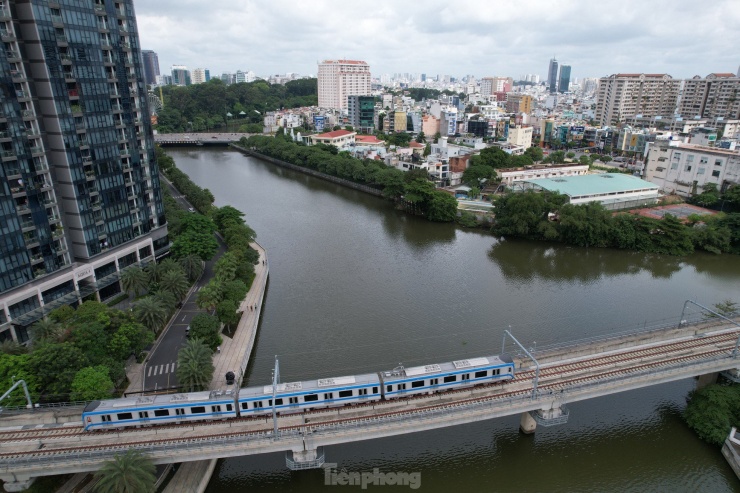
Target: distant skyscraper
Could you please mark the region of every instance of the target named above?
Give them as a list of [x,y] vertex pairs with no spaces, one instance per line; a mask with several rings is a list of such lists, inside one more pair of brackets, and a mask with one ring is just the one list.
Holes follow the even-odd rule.
[[171,67],[172,85],[182,86],[186,86],[191,84],[190,73],[185,65],[174,65]]
[[675,112],[682,81],[665,74],[643,74],[631,73],[629,74],[617,74],[599,79],[595,117],[599,125],[614,125],[636,115],[640,115],[644,117],[665,116],[672,116]]
[[1,151],[0,223],[2,227],[0,255],[0,340],[29,341],[28,327],[59,306],[79,304],[88,297],[104,300],[120,293],[119,273],[126,267],[150,262],[170,250],[156,159],[133,0],[62,1],[54,3],[35,1],[29,2],[2,2],[2,33],[4,49],[0,51],[0,77],[5,83],[2,90]]
[[548,87],[550,93],[557,93],[558,75],[558,61],[554,58],[550,60],[548,74]]
[[365,61],[349,60],[326,60],[318,64],[318,106],[322,108],[346,109],[348,104],[347,97],[351,95],[370,95],[371,87],[371,75],[369,66]]
[[151,50],[141,50],[142,56],[145,83],[148,85],[155,85],[157,82],[157,77],[160,73],[158,58],[157,53]]
[[210,73],[209,69],[205,69],[205,80],[206,82],[210,81]]
[[208,81],[206,74],[208,73],[208,69],[197,68],[192,71],[191,76],[191,80],[192,84],[200,84]]
[[568,92],[569,88],[571,70],[571,66],[567,65],[563,65],[560,67],[559,86],[559,92],[563,93]]

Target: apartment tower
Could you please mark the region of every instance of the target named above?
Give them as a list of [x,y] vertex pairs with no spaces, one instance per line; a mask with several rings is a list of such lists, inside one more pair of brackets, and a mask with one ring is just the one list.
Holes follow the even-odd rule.
[[615,125],[625,119],[638,115],[643,117],[670,116],[674,114],[677,106],[681,80],[675,79],[666,74],[615,74],[608,77],[600,78],[597,93],[596,120],[599,125]]
[[322,108],[343,110],[348,108],[347,97],[353,95],[367,96],[371,93],[371,75],[369,66],[365,61],[347,60],[326,60],[318,64],[318,106]]
[[141,50],[142,57],[145,83],[148,85],[155,85],[157,82],[157,78],[160,74],[159,62],[157,53],[151,50]]
[[146,263],[167,252],[169,245],[149,115],[144,72],[132,0],[55,0],[28,0],[0,4],[0,32],[5,49],[0,51],[0,76],[4,82],[0,93],[0,206],[2,234],[0,253],[0,340],[28,341],[28,327],[57,307],[76,304],[89,295],[102,300],[120,292],[119,272],[128,266]]

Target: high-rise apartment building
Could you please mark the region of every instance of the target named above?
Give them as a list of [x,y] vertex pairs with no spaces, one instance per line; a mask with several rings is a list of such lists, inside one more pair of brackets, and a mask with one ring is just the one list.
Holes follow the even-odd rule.
[[157,82],[157,76],[160,76],[160,71],[158,57],[157,53],[151,50],[143,50],[141,51],[143,66],[145,83],[148,85],[155,85]]
[[532,96],[520,93],[507,92],[506,107],[506,111],[510,113],[525,113],[530,114],[532,111],[532,106],[533,100]]
[[185,65],[172,65],[171,69],[172,85],[182,86],[186,86],[191,84],[190,73]]
[[677,105],[681,81],[666,74],[615,74],[608,77],[600,78],[597,92],[596,121],[601,125],[614,125],[627,118],[639,115],[646,117],[674,115]]
[[347,97],[351,95],[370,95],[371,87],[371,75],[369,66],[365,61],[347,60],[326,60],[318,64],[318,104],[320,108],[347,109]]
[[560,68],[559,83],[558,88],[559,92],[563,93],[568,92],[569,88],[571,71],[571,66],[567,65],[562,65]]
[[195,68],[191,73],[191,84],[200,84],[208,81],[207,73],[209,72],[208,69],[200,68]]
[[0,19],[4,49],[0,51],[0,75],[5,82],[0,98],[0,228],[0,340],[28,341],[28,327],[59,306],[79,303],[87,295],[105,299],[120,292],[119,271],[129,266],[151,261],[168,250],[169,244],[157,168],[133,0],[60,0],[54,1],[32,0],[24,2],[1,2]]
[[365,133],[372,133],[374,129],[375,101],[373,96],[361,96],[353,95],[348,97],[348,115],[350,124],[354,127],[355,131]]
[[480,92],[481,96],[489,96],[493,94],[494,90],[494,77],[485,77],[481,79],[480,86]]
[[557,93],[558,75],[558,61],[554,58],[549,61],[548,76],[548,88],[550,93]]
[[696,77],[685,80],[678,108],[678,114],[685,118],[699,117],[704,118],[723,118],[729,120],[740,119],[740,78],[731,73],[713,73],[704,78]]

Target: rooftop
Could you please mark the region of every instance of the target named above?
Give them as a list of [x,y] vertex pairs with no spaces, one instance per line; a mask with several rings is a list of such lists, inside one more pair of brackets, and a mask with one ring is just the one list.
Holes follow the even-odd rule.
[[566,176],[554,178],[526,180],[526,182],[536,185],[546,190],[563,194],[573,197],[633,191],[650,189],[659,190],[657,185],[634,176],[620,173],[604,173],[576,176]]
[[320,134],[314,136],[314,137],[319,138],[336,138],[350,135],[356,133],[345,130],[335,130],[337,131],[333,131]]
[[385,142],[379,139],[373,135],[357,135],[355,138],[355,142],[359,144],[384,144]]

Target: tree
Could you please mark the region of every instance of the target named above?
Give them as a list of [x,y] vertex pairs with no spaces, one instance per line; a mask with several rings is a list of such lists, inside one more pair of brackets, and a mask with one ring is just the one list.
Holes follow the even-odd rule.
[[565,154],[568,159],[573,159],[575,157],[575,153],[573,152],[569,152]]
[[184,346],[178,353],[176,373],[179,384],[190,392],[202,390],[208,387],[212,379],[214,370],[212,359],[212,352],[210,348],[197,338],[190,337]]
[[690,393],[687,406],[684,412],[684,418],[689,426],[704,440],[717,446],[721,446],[729,434],[732,426],[740,420],[740,385],[720,385],[714,384]]
[[219,319],[215,316],[203,313],[199,313],[191,320],[190,327],[190,337],[198,339],[211,349],[213,352],[223,342],[219,334],[220,326]]
[[431,201],[428,207],[428,212],[427,216],[430,221],[441,222],[451,222],[455,220],[457,212],[458,204],[457,200],[451,194],[441,191],[435,191],[432,195]]
[[434,136],[433,143],[437,144],[440,138],[441,138],[441,134],[440,132],[436,132]]
[[53,400],[68,400],[71,384],[77,372],[89,362],[80,349],[69,342],[63,343],[45,343],[36,348],[29,356],[29,368],[35,376],[35,381],[39,382],[41,390],[51,394]]
[[423,153],[423,157],[426,157],[430,155],[431,153],[431,144],[429,143],[427,143],[424,149]]
[[95,489],[96,493],[154,493],[156,480],[155,467],[151,460],[141,452],[131,448],[123,454],[115,455],[113,460],[106,462],[95,475],[97,482]]
[[473,186],[480,187],[485,180],[491,180],[496,176],[496,172],[492,167],[481,165],[467,167],[463,173],[462,179],[464,183]]
[[426,140],[425,135],[423,131],[420,131],[415,140],[419,143],[424,143]]
[[149,280],[147,275],[139,266],[131,266],[124,269],[120,276],[120,281],[124,292],[129,293],[133,292],[134,296],[138,297],[139,293],[147,289]]
[[216,310],[218,320],[226,326],[232,328],[238,323],[241,318],[241,313],[237,312],[237,303],[229,299],[225,299],[218,304]]
[[481,190],[477,186],[473,186],[468,193],[468,198],[473,199],[477,198],[480,194]]
[[510,155],[498,147],[487,147],[481,151],[479,155],[472,156],[470,160],[470,166],[484,165],[489,166],[495,169],[510,167]]
[[134,307],[134,312],[137,320],[148,328],[153,332],[157,332],[163,326],[167,319],[167,310],[161,303],[161,302],[150,296],[139,300]]
[[71,401],[90,401],[110,398],[114,385],[110,378],[108,367],[100,365],[93,367],[91,366],[80,369],[76,374],[71,385]]
[[50,318],[46,317],[34,323],[31,327],[31,337],[34,342],[40,342],[46,340],[56,341],[60,338],[62,329],[60,324],[59,324]]
[[590,166],[592,162],[590,157],[587,155],[581,155],[579,158],[579,164],[583,165]]
[[542,160],[544,156],[543,150],[537,146],[531,146],[525,150],[524,154],[531,158],[533,162],[538,162]]
[[235,278],[239,260],[234,252],[229,251],[222,255],[216,263],[214,269],[215,279],[221,282],[230,281]]
[[202,259],[196,255],[189,255],[180,259],[179,263],[186,275],[189,281],[193,282],[200,277],[204,269],[204,265]]
[[196,304],[199,308],[208,310],[209,311],[213,310],[217,304],[221,301],[222,297],[220,283],[213,278],[206,286],[199,290],[196,299]]
[[170,271],[164,274],[160,282],[160,290],[163,290],[172,293],[177,301],[183,300],[189,289],[189,285],[186,274],[180,269]]
[[214,223],[219,231],[223,231],[228,223],[236,223],[241,224],[245,223],[243,217],[244,213],[231,206],[227,205],[214,210],[212,217]]
[[698,205],[702,207],[710,207],[716,204],[720,201],[720,196],[718,188],[715,183],[706,183],[702,188],[702,193],[693,197],[689,201],[690,203]]

